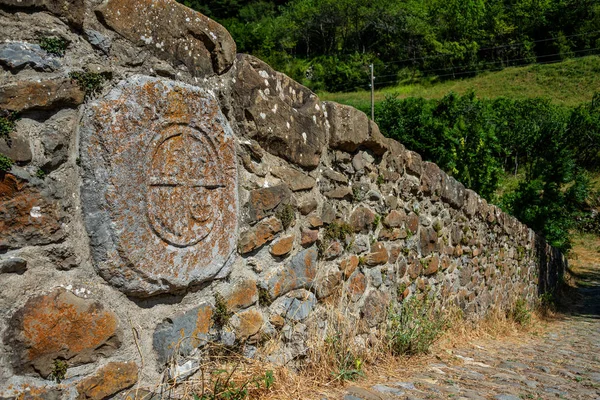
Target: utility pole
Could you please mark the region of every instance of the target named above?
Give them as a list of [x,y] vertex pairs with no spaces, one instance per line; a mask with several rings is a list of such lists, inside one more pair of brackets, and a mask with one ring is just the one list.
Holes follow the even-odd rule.
[[374,120],[374,64],[370,64],[371,82],[371,119]]

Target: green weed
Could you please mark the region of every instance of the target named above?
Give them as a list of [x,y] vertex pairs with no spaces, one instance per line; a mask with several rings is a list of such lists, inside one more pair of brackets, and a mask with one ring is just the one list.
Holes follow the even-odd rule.
[[67,362],[66,361],[57,359],[58,360],[54,360],[53,367],[52,372],[51,370],[50,378],[56,382],[56,383],[60,384],[61,382],[65,377],[67,372],[68,366]]
[[48,53],[60,57],[64,56],[66,50],[68,46],[68,41],[62,38],[56,37],[44,37],[40,39],[40,47]]
[[69,75],[71,79],[77,82],[79,86],[86,94],[86,96],[90,96],[99,92],[105,80],[105,78],[102,74],[98,73],[86,72],[71,72]]
[[531,312],[528,307],[527,303],[525,299],[517,299],[508,313],[509,318],[510,318],[517,323],[523,326],[527,325],[531,320]]
[[215,295],[215,309],[212,318],[215,325],[219,327],[222,327],[226,325],[231,317],[231,313],[228,309],[225,300],[221,294],[217,293]]
[[388,315],[388,323],[387,338],[392,352],[397,355],[411,355],[428,352],[430,347],[433,343],[443,332],[447,328],[448,323],[441,311],[435,309],[433,304],[426,294],[422,299],[412,296],[406,299],[401,303],[398,312],[391,310]]
[[6,156],[2,154],[0,154],[0,172],[5,172],[9,171],[14,163],[13,160]]
[[286,204],[281,206],[276,213],[276,217],[281,221],[284,230],[287,230],[292,225],[296,218],[294,208],[291,204]]

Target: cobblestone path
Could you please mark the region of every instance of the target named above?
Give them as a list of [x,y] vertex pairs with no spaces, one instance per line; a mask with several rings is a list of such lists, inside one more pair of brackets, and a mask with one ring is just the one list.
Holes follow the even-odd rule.
[[528,337],[515,343],[501,339],[476,341],[468,347],[453,350],[452,355],[439,362],[430,364],[420,372],[401,382],[389,381],[368,388],[350,387],[343,400],[439,399],[490,399],[507,400],[530,399],[600,399],[600,275],[596,272],[583,278],[579,291],[582,295],[582,301],[569,312],[561,316],[558,321],[552,322],[546,333],[537,337]]

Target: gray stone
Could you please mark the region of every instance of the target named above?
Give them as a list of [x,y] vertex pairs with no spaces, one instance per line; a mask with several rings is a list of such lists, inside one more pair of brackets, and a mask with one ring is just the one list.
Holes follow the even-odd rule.
[[17,72],[27,67],[31,68],[37,71],[46,72],[56,71],[62,67],[60,61],[46,53],[39,45],[20,42],[9,42],[7,43],[0,43],[0,64],[15,72]]
[[[235,253],[237,237],[237,180],[235,146],[231,130],[212,94],[196,87],[155,78],[135,76],[121,83],[104,98],[88,105],[81,127],[81,158],[83,170],[82,203],[94,261],[101,276],[118,289],[132,296],[146,297],[162,293],[184,291],[189,285],[197,284],[227,273]],[[119,119],[113,119],[115,110],[119,110]],[[149,108],[143,104],[156,104]]]
[[0,5],[5,5],[13,7],[38,9],[39,10],[46,10],[54,14],[64,20],[70,25],[78,29],[82,28],[85,14],[85,5],[84,0],[0,0]]
[[389,394],[396,396],[401,396],[405,394],[405,392],[399,389],[387,386],[381,384],[377,384],[372,387],[373,389],[378,391],[379,392]]
[[101,17],[103,23],[137,45],[142,46],[154,53],[157,57],[176,63],[182,63],[193,76],[208,76],[216,74],[222,74],[231,68],[236,55],[236,46],[228,31],[218,23],[199,13],[174,1],[164,0],[138,0],[134,2],[122,0],[107,0],[96,11]]
[[233,89],[234,104],[236,119],[240,124],[240,129],[246,137],[254,139],[267,151],[306,169],[314,169],[319,163],[326,140],[325,121],[323,107],[317,96],[309,90],[283,74],[275,71],[269,66],[256,58],[246,55],[240,55],[237,64],[237,72]]
[[47,173],[56,169],[67,160],[70,140],[76,126],[76,112],[68,110],[63,110],[46,122],[40,134],[44,155],[46,161],[40,167]]
[[269,292],[272,298],[276,298],[293,290],[301,288],[309,288],[312,284],[316,276],[317,269],[317,260],[318,254],[317,250],[313,248],[309,248],[302,251],[295,255],[287,265],[281,266],[275,269],[268,274],[265,279],[267,283]]
[[27,260],[19,257],[10,256],[6,258],[0,259],[0,273],[10,273],[23,274],[27,269]]
[[274,167],[271,172],[275,176],[283,180],[290,188],[293,192],[304,190],[309,190],[314,187],[316,182],[315,179],[297,170],[287,167]]
[[317,301],[317,300],[314,294],[305,290],[299,290],[289,293],[288,295],[291,299],[286,314],[286,318],[295,321],[302,321],[307,318],[314,307]]
[[158,362],[163,365],[173,358],[179,356],[186,357],[195,349],[206,344],[208,339],[208,332],[212,324],[213,306],[207,302],[184,313],[165,320],[159,324],[153,334],[153,347],[157,354]]
[[19,165],[23,165],[29,163],[32,158],[31,146],[26,132],[17,125],[16,129],[9,133],[8,137],[4,138],[0,138],[0,153],[8,157]]
[[106,54],[108,54],[110,50],[112,43],[110,39],[99,32],[95,30],[91,29],[84,29],[84,32],[89,43],[102,51]]

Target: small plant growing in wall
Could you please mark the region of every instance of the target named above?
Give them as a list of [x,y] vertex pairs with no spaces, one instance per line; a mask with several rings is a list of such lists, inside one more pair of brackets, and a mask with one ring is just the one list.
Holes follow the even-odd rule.
[[36,177],[40,179],[44,179],[46,175],[46,174],[42,169],[38,169],[36,172]]
[[13,164],[13,161],[8,157],[2,154],[0,154],[0,172],[6,172],[10,170]]
[[0,138],[8,138],[10,133],[15,129],[16,121],[18,118],[18,114],[14,112],[2,111],[0,109]]
[[289,204],[284,204],[286,205],[281,206],[276,213],[276,217],[280,220],[285,231],[292,225],[296,218],[293,206]]
[[260,306],[262,306],[269,307],[272,303],[273,301],[271,296],[266,288],[260,287],[258,289],[258,302]]
[[98,73],[86,72],[71,72],[69,75],[72,80],[76,81],[79,86],[86,94],[86,96],[90,96],[99,92],[105,80],[105,78],[102,74]]
[[48,53],[59,57],[63,57],[68,46],[67,40],[57,37],[42,37],[40,40],[40,47]]
[[363,197],[362,191],[361,190],[359,186],[353,186],[352,189],[352,198],[354,202],[358,202],[362,201]]
[[381,186],[385,181],[385,180],[382,174],[378,175],[376,182],[378,186]]
[[372,229],[375,230],[376,230],[379,225],[380,225],[381,221],[381,216],[378,214],[376,214],[374,218],[374,220],[372,224]]
[[213,321],[216,326],[221,327],[225,326],[229,321],[231,314],[228,310],[225,300],[221,294],[217,293],[215,296],[215,309],[213,315]]
[[65,379],[68,367],[68,366],[67,362],[63,360],[57,359],[58,360],[54,360],[52,371],[50,375],[50,378],[59,384],[63,380]]

